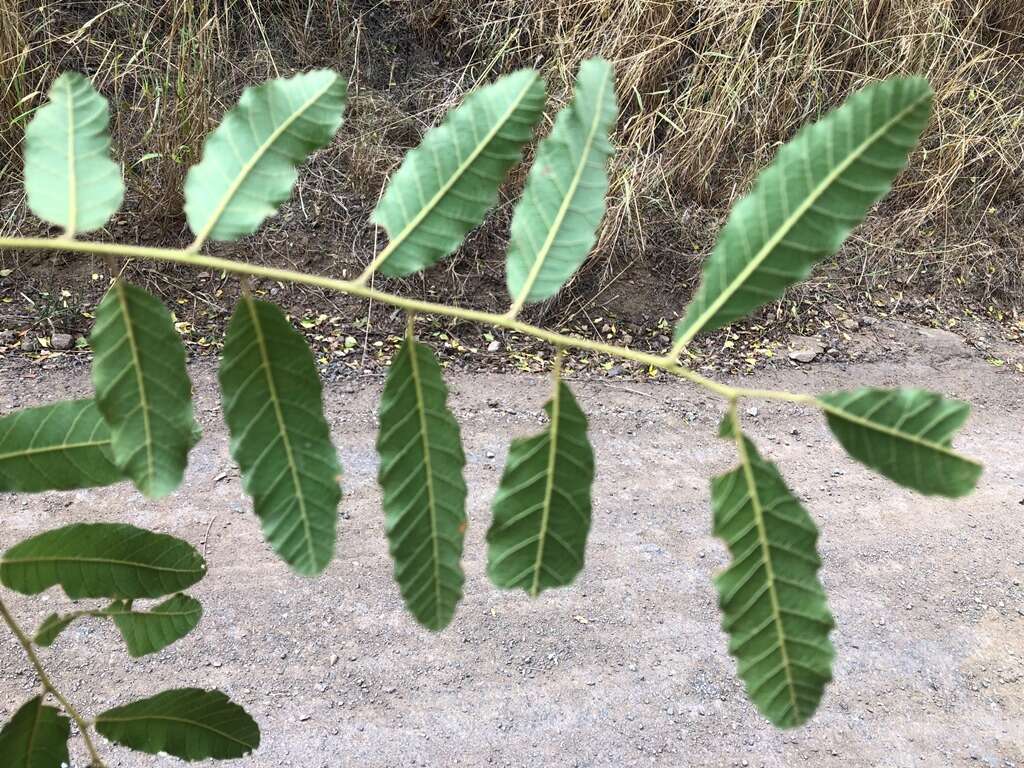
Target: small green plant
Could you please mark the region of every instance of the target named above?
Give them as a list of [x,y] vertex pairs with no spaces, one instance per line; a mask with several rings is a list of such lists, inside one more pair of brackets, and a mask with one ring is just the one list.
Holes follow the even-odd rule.
[[[958,497],[973,490],[982,468],[952,451],[951,438],[968,415],[967,405],[916,389],[861,389],[816,395],[744,388],[713,381],[680,364],[679,358],[696,334],[727,325],[775,299],[834,251],[875,202],[886,194],[929,118],[932,91],[923,79],[895,79],[872,85],[792,139],[732,212],[669,350],[657,355],[546,330],[518,319],[523,306],[554,296],[580,266],[593,245],[604,209],[616,101],[611,66],[597,59],[582,63],[572,98],[539,145],[511,226],[507,274],[511,308],[500,315],[408,298],[370,286],[372,275],[410,275],[448,257],[483,219],[542,116],[546,88],[535,71],[520,70],[476,91],[406,157],[373,213],[390,240],[356,280],[342,280],[203,255],[207,240],[233,240],[253,232],[289,197],[301,161],[329,142],[342,123],[346,83],[332,71],[316,71],[250,88],[210,137],[185,182],[185,213],[196,240],[184,251],[79,240],[76,235],[103,227],[124,196],[120,172],[110,155],[106,104],[84,77],[68,73],[59,78],[27,131],[25,184],[31,209],[64,233],[55,239],[0,237],[0,248],[72,251],[120,259],[149,259],[331,289],[393,305],[409,315],[404,344],[391,365],[380,405],[379,480],[396,581],[409,612],[428,629],[441,630],[451,622],[462,594],[466,487],[459,425],[449,408],[442,370],[430,349],[416,340],[416,315],[432,313],[512,330],[548,341],[555,349],[547,428],[510,446],[488,533],[488,574],[497,587],[539,593],[571,583],[584,566],[595,467],[585,416],[561,370],[562,350],[574,348],[642,363],[705,388],[724,401],[720,436],[736,445],[737,467],[711,481],[713,525],[734,559],[716,579],[730,649],[754,706],[778,727],[796,727],[812,716],[833,673],[832,618],[818,574],[817,528],[776,469],[743,432],[737,404],[748,397],[781,400],[821,409],[835,437],[852,457],[894,481],[922,493]],[[197,437],[183,347],[165,307],[147,292],[116,278],[97,311],[92,335],[94,399],[23,410],[0,420],[0,490],[30,492],[98,486],[128,480],[152,499],[176,490]],[[227,332],[219,378],[231,449],[269,545],[297,572],[311,577],[323,571],[334,554],[341,471],[323,411],[320,383],[309,347],[276,305],[254,299],[245,283]],[[160,621],[159,642],[175,640],[195,625],[190,618],[170,622],[168,602],[139,615],[130,601],[178,592],[202,572],[184,543],[164,537],[135,548],[136,529],[82,525],[79,534],[48,532],[16,546],[0,559],[0,582],[32,595],[59,583],[71,597],[104,597],[114,602],[87,615],[113,618],[133,652],[153,649],[124,627]],[[117,744],[189,758],[233,756],[256,746],[259,731],[220,694],[177,690],[98,716],[94,727]],[[27,703],[0,735],[0,755],[18,765],[53,766],[66,751],[67,721],[40,696]],[[199,738],[166,714],[206,707],[237,729],[230,746]],[[176,565],[160,574],[55,564],[99,561],[120,550]],[[5,607],[2,612],[52,695],[88,738],[88,725],[49,683],[30,642]],[[47,620],[37,646],[79,614]],[[172,607],[187,613],[195,601],[180,595]],[[45,737],[30,744],[23,735],[32,728]]]

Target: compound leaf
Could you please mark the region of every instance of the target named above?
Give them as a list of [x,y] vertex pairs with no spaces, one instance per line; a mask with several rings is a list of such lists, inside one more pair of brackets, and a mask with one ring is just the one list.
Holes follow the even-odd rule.
[[57,402],[51,405],[22,409],[0,419],[0,491],[33,492],[105,486],[125,479],[120,469],[114,464],[110,444],[110,432],[93,399]]
[[819,395],[818,400],[825,412],[829,428],[852,457],[897,483],[925,494],[958,497],[968,494],[975,488],[982,469],[979,464],[954,452],[951,447],[952,436],[967,418],[970,409],[967,404],[919,389],[863,389]]
[[380,456],[379,481],[382,488],[386,530],[395,567],[395,577],[408,610],[424,626],[436,632],[449,624],[461,597],[464,578],[460,563],[466,525],[465,502],[467,491],[462,472],[465,462],[458,424],[447,406],[447,392],[438,363],[429,348],[416,342],[410,330],[390,369],[380,403],[380,430],[376,446]]
[[95,352],[92,371],[97,405],[110,427],[111,443],[115,462],[147,497],[158,498],[174,491],[182,480],[189,451],[196,441],[197,429],[193,416],[191,386],[185,366],[185,350],[169,313],[159,300],[139,288],[117,280],[107,293],[99,306],[90,342]]
[[321,384],[309,346],[275,305],[242,296],[229,325],[219,374],[225,418],[231,435],[230,449],[241,470],[243,487],[253,497],[255,510],[262,522],[265,536],[276,552],[298,573],[309,576],[320,572],[329,564],[335,548],[337,509],[341,496],[339,484],[340,467],[323,412]]
[[178,594],[145,612],[134,611],[125,603],[119,601],[104,611],[104,615],[110,616],[121,633],[129,653],[134,658],[157,652],[183,638],[197,626],[202,616],[202,605],[189,595]]
[[122,203],[124,191],[120,168],[110,157],[109,115],[107,101],[95,91],[89,80],[79,73],[67,72],[58,77],[49,91],[49,102],[38,110],[26,129],[24,177],[28,204],[33,213],[49,223],[63,227],[67,236],[101,228]]
[[511,166],[519,161],[522,147],[532,138],[533,128],[540,117],[545,95],[543,83],[534,70],[520,70],[470,94],[461,106],[449,113],[444,123],[428,131],[419,147],[409,152],[398,171],[394,175],[373,214],[373,221],[385,229],[391,241],[374,263],[387,276],[404,276],[430,266],[454,251],[469,231],[481,223],[485,214],[496,202],[499,187]]
[[111,709],[99,715],[95,721],[96,730],[112,742],[148,754],[165,753],[187,761],[242,758],[258,748],[260,741],[259,727],[246,711],[220,691],[185,688],[165,691],[152,697]]
[[550,419],[549,427],[539,435],[513,441],[493,506],[493,521],[488,533],[488,573],[493,583],[502,589],[522,588],[534,597],[547,588],[569,585],[583,568],[586,541],[591,522],[591,487],[594,475],[594,457],[587,435],[587,421],[566,383],[559,381],[545,409]]
[[817,526],[786,486],[776,467],[761,457],[753,444],[740,431],[734,415],[723,424],[722,436],[735,439],[740,466],[711,480],[714,534],[725,541],[733,558],[729,567],[714,578],[724,616],[722,627],[730,635],[729,652],[738,659],[738,675],[744,680],[749,698],[764,716],[781,729],[801,725],[815,712],[831,675],[834,650],[828,636],[834,625],[817,573],[821,564],[816,550]]
[[205,141],[201,161],[189,170],[184,187],[186,217],[199,246],[207,239],[233,240],[256,231],[266,218],[274,214],[280,204],[289,198],[297,176],[296,168],[312,152],[327,145],[341,125],[347,90],[346,82],[331,70],[318,70],[283,79],[272,80],[245,90],[236,107],[227,113],[222,123]]
[[180,591],[198,582],[205,574],[205,563],[197,551],[187,542],[165,534],[154,533],[125,524],[92,523],[71,525],[34,536],[12,547],[0,559],[0,583],[23,594],[38,594],[55,585],[60,585],[70,599],[93,598],[127,599],[160,597]]
[[852,228],[862,220],[871,206],[888,192],[929,118],[933,93],[925,79],[891,79],[859,91],[841,107],[803,130],[780,150],[774,162],[761,173],[750,194],[735,206],[704,269],[702,282],[676,330],[676,348],[681,349],[700,332],[721,328],[782,295],[787,287],[805,278],[817,261],[836,252]]
[[70,736],[70,720],[53,707],[45,706],[43,696],[39,695],[22,705],[0,732],[0,763],[6,768],[62,768],[71,764],[67,743]]
[[597,229],[604,212],[608,182],[606,164],[613,151],[607,137],[617,115],[612,65],[601,59],[590,59],[582,63],[576,82],[574,98],[558,115],[551,133],[540,142],[523,194],[512,219],[507,259],[507,285],[517,310],[525,303],[532,303],[552,297],[580,266],[594,244]]

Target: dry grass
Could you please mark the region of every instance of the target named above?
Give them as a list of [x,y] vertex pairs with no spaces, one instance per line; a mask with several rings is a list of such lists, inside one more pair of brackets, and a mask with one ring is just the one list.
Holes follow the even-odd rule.
[[0,177],[7,175],[11,169],[15,155],[21,129],[19,125],[20,105],[25,96],[23,89],[26,83],[22,70],[24,65],[26,42],[20,17],[15,6],[15,0],[0,0]]
[[[936,116],[920,151],[889,201],[843,254],[845,272],[855,281],[911,276],[942,289],[1018,298],[1024,290],[1024,6],[1019,0],[393,0],[137,0],[105,3],[76,0],[0,0],[0,168],[17,168],[17,142],[26,119],[57,72],[73,67],[90,73],[114,107],[114,132],[132,190],[123,222],[142,240],[182,238],[180,184],[206,133],[246,84],[299,69],[327,66],[352,73],[349,119],[335,147],[315,163],[299,204],[306,222],[312,210],[324,220],[316,233],[364,258],[374,241],[364,219],[404,151],[474,84],[517,66],[541,64],[557,100],[567,94],[579,59],[598,53],[616,62],[622,111],[609,214],[591,274],[607,281],[638,260],[691,281],[728,207],[797,128],[869,81],[897,73],[924,73],[937,91]],[[498,268],[508,206],[472,242],[469,252]],[[266,237],[283,237],[287,219]]]
[[[937,92],[935,118],[919,152],[871,232],[888,247],[868,253],[868,271],[890,263],[894,254],[924,255],[943,280],[962,278],[981,264],[985,283],[1004,291],[1021,290],[1022,237],[1010,231],[1009,212],[1021,204],[1024,187],[1024,5],[1018,0],[872,0],[800,2],[790,0],[438,0],[420,20],[445,34],[477,73],[541,62],[556,89],[565,94],[580,58],[599,54],[616,62],[621,106],[613,201],[603,243],[607,252],[617,242],[627,255],[657,255],[664,246],[666,226],[673,241],[708,243],[702,234],[688,236],[679,228],[692,208],[726,209],[797,128],[869,81],[901,73],[925,74]],[[912,240],[929,240],[924,251]]]

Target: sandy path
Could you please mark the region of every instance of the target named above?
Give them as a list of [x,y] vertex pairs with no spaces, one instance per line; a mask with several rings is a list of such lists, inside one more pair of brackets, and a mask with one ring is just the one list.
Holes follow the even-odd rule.
[[[926,386],[972,401],[977,409],[956,446],[987,464],[979,491],[954,502],[920,498],[870,474],[844,457],[817,415],[787,405],[761,404],[747,426],[822,526],[823,577],[838,624],[836,679],[811,725],[782,734],[758,717],[743,695],[721,631],[711,577],[725,562],[724,546],[710,536],[707,478],[731,463],[729,444],[712,437],[720,404],[680,384],[577,382],[574,387],[590,421],[599,467],[587,570],[576,586],[529,601],[523,594],[499,593],[485,581],[483,538],[508,439],[537,430],[547,381],[494,375],[451,376],[452,401],[465,437],[470,491],[466,597],[452,627],[437,637],[417,628],[403,612],[390,572],[375,479],[375,411],[380,382],[331,384],[327,390],[331,422],[346,473],[339,555],[324,577],[312,582],[291,575],[263,544],[227,452],[211,366],[193,366],[205,437],[195,451],[185,487],[172,498],[154,504],[125,486],[84,493],[4,496],[0,548],[48,527],[83,520],[125,521],[179,535],[207,549],[211,575],[193,591],[207,611],[198,631],[163,653],[137,662],[129,659],[111,628],[95,621],[76,624],[43,656],[66,692],[88,712],[172,685],[220,686],[247,707],[264,728],[264,746],[241,766],[283,766],[743,766],[1024,766],[1024,461],[1020,447],[1024,382],[969,356],[945,349],[920,352],[901,365],[814,366],[759,376],[748,383],[813,391],[862,384]],[[86,372],[42,371],[33,379],[4,375],[0,410],[88,392]],[[34,678],[8,634],[0,633],[0,717],[7,717],[35,688]],[[53,590],[45,602],[14,598],[13,608],[30,625],[67,602]],[[176,765],[107,746],[111,766]]]

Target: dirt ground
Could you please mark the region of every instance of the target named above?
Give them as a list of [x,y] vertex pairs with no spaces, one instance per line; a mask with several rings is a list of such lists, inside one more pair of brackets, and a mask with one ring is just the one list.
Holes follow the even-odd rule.
[[[264,544],[228,453],[211,363],[199,360],[192,368],[205,437],[195,450],[184,489],[169,499],[150,503],[126,485],[96,491],[4,497],[0,548],[42,530],[75,521],[122,521],[184,537],[206,552],[211,572],[192,592],[206,607],[199,630],[156,656],[133,662],[110,626],[93,620],[75,624],[43,657],[60,688],[90,713],[169,686],[220,687],[245,706],[264,729],[261,750],[238,765],[265,767],[516,766],[878,766],[1024,766],[1024,465],[1020,450],[1024,380],[950,337],[925,334],[897,356],[853,364],[826,362],[759,373],[743,383],[813,392],[866,384],[926,386],[974,403],[974,414],[955,444],[987,465],[977,493],[954,502],[916,497],[846,459],[818,415],[787,404],[759,403],[745,417],[748,429],[821,524],[822,577],[837,621],[835,678],[814,721],[795,732],[778,732],[757,715],[743,694],[721,632],[711,576],[725,564],[725,547],[710,535],[708,477],[731,465],[729,445],[712,436],[722,407],[713,399],[682,384],[595,380],[572,384],[590,421],[598,465],[587,567],[577,585],[530,600],[522,593],[500,593],[486,582],[484,535],[509,438],[537,431],[548,382],[541,377],[454,373],[448,379],[466,445],[470,524],[465,558],[466,596],[451,628],[436,636],[418,628],[404,612],[391,576],[376,483],[375,418],[380,378],[336,380],[325,388],[330,420],[346,473],[337,559],[322,577],[310,581],[292,575]],[[0,411],[89,392],[87,366],[46,368],[7,359],[0,371]],[[0,633],[0,718],[6,718],[38,685],[11,637]],[[15,597],[11,606],[27,626],[68,602],[53,589],[43,600]],[[177,765],[107,746],[111,766]]]

